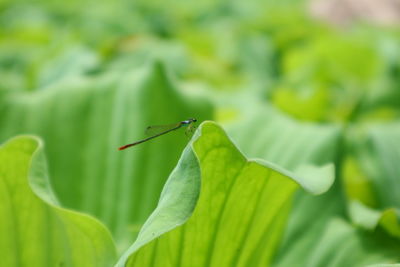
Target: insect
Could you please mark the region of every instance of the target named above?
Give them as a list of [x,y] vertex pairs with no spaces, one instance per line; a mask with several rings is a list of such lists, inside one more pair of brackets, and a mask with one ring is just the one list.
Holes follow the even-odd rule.
[[188,127],[186,132],[190,132],[195,128],[194,123],[198,120],[194,118],[189,118],[189,119],[173,124],[166,125],[148,126],[146,130],[146,133],[151,135],[150,137],[128,144],[122,146],[117,150],[123,150],[130,147],[140,144],[155,138],[170,132],[178,129],[182,127]]

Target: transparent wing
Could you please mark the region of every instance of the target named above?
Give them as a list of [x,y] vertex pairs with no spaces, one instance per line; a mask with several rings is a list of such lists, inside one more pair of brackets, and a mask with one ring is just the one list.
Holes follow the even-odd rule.
[[158,134],[162,132],[164,132],[177,127],[180,126],[180,123],[173,123],[175,124],[162,125],[158,125],[148,126],[145,131],[145,134],[149,136],[152,136]]
[[191,125],[190,123],[185,131],[185,135],[188,137],[191,137],[193,134],[196,128],[197,127],[193,124],[195,123],[191,123]]

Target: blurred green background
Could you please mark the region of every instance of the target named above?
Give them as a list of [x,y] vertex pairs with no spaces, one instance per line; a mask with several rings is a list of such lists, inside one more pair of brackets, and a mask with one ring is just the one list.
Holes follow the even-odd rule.
[[[328,193],[318,198],[298,193],[283,240],[274,260],[274,266],[362,266],[367,263],[399,261],[400,228],[397,217],[400,205],[400,9],[394,1],[303,1],[299,0],[263,1],[202,1],[192,2],[179,0],[115,1],[43,1],[2,0],[0,6],[0,143],[17,134],[35,134],[44,139],[51,183],[62,206],[91,214],[103,222],[112,233],[120,253],[134,241],[134,236],[155,207],[165,181],[177,162],[188,139],[180,132],[125,153],[117,152],[118,146],[143,138],[143,131],[148,125],[171,123],[194,117],[201,121],[214,120],[221,124],[238,147],[246,156],[262,158],[292,170],[303,164],[321,164],[332,162],[336,165],[336,182]],[[351,237],[351,249],[337,248]],[[322,243],[327,245],[315,255],[312,251]],[[377,257],[367,258],[372,253]]]

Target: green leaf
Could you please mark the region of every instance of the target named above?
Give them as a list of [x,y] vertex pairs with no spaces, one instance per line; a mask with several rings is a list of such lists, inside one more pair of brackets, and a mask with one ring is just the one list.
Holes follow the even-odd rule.
[[58,203],[52,191],[47,175],[46,163],[44,159],[43,146],[40,140],[34,137],[23,136],[12,139],[0,148],[0,194],[1,198],[0,205],[0,242],[1,260],[3,266],[109,266],[115,262],[116,256],[114,243],[109,232],[101,223],[90,216],[62,208]]
[[351,152],[357,156],[357,160],[350,157],[347,161],[347,165],[354,166],[345,168],[344,177],[346,193],[352,201],[349,204],[349,215],[353,222],[366,229],[373,230],[379,226],[383,227],[388,233],[400,239],[399,209],[400,201],[398,195],[400,188],[397,182],[399,170],[398,162],[400,159],[400,146],[397,144],[400,137],[400,125],[396,123],[370,126],[364,134],[359,134],[353,133],[352,141],[353,145]]
[[[371,161],[369,152],[367,155],[355,157],[349,148],[349,150],[343,158],[342,176],[345,191],[349,199],[356,199],[365,204],[371,207],[377,207],[377,199],[371,178],[366,173],[363,169],[360,163],[364,160]],[[372,164],[369,166],[373,166]]]
[[92,79],[71,79],[32,94],[16,94],[8,96],[0,108],[0,141],[16,134],[27,133],[39,135],[44,139],[49,162],[50,175],[55,192],[64,206],[86,212],[97,217],[108,226],[120,246],[130,245],[134,237],[133,233],[146,219],[156,206],[158,198],[165,181],[175,165],[188,139],[182,131],[177,131],[137,147],[123,151],[117,151],[118,147],[145,137],[144,131],[148,125],[174,123],[193,117],[200,121],[211,117],[212,107],[200,97],[181,93],[171,82],[163,66],[157,63],[148,65],[140,70],[112,72]]
[[370,151],[374,156],[377,173],[371,173],[371,175],[378,197],[382,204],[382,206],[394,206],[400,208],[400,185],[398,182],[398,175],[400,172],[400,166],[398,163],[400,159],[400,122],[395,122],[395,123],[372,126],[369,131]]
[[369,265],[366,267],[400,267],[400,264],[375,264],[373,265]]
[[371,233],[359,230],[342,220],[334,219],[329,222],[325,231],[316,245],[311,257],[308,258],[303,266],[311,267],[324,266],[337,267],[348,266],[361,267],[369,264],[380,263],[390,263],[397,262],[400,258],[400,247],[397,241],[380,232]]
[[[285,225],[294,193],[300,184],[307,185],[318,193],[327,189],[332,181],[333,169],[328,165],[322,169],[307,167],[303,170],[304,177],[295,175],[263,160],[247,160],[237,149],[219,126],[211,122],[204,122],[198,130],[190,145],[186,148],[177,166],[171,175],[162,193],[158,206],[143,227],[136,241],[119,261],[118,265],[139,266],[153,265],[174,266],[265,266],[270,262],[275,253]],[[323,186],[309,186],[320,182]],[[315,179],[316,174],[321,179]]]
[[[233,139],[248,157],[259,157],[283,166],[297,174],[304,164],[322,165],[337,160],[340,143],[340,128],[333,125],[308,123],[295,120],[270,107],[254,108],[252,112],[243,116],[242,120],[230,126],[227,130]],[[299,191],[296,195],[278,254],[274,259],[273,266],[306,266],[306,261],[313,253],[316,244],[325,230],[329,221],[334,217],[345,216],[344,201],[341,195],[341,189],[337,183],[327,193],[319,196],[310,195],[303,191]],[[322,181],[330,181],[326,179]]]
[[375,230],[378,226],[382,226],[385,230],[393,236],[400,238],[400,226],[398,220],[398,211],[394,208],[387,208],[382,210],[382,211],[371,208],[360,202],[354,200],[349,203],[349,213],[350,217],[355,224],[369,230]]
[[302,165],[307,164],[323,165],[334,161],[337,154],[339,141],[341,133],[341,129],[337,126],[326,124],[309,123],[298,121],[283,114],[275,108],[269,106],[261,107],[254,105],[254,107],[246,113],[236,122],[227,126],[228,133],[248,157],[255,157],[264,159],[273,162],[290,170],[294,171]]

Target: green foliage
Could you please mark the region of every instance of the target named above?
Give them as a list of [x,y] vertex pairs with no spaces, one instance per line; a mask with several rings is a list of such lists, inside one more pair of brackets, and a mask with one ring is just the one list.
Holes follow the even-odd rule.
[[50,177],[56,177],[52,183],[61,203],[67,207],[87,212],[100,218],[119,239],[126,236],[126,231],[132,232],[137,230],[135,225],[142,223],[154,208],[165,180],[177,160],[186,140],[184,136],[170,135],[147,146],[121,153],[116,150],[120,145],[142,137],[148,121],[158,124],[166,121],[175,122],[195,114],[201,120],[212,117],[207,109],[207,103],[202,103],[197,99],[197,104],[191,104],[190,98],[183,99],[168,80],[164,70],[160,65],[151,65],[146,70],[123,75],[111,74],[97,80],[89,79],[80,79],[71,84],[57,84],[55,88],[39,91],[33,96],[22,93],[8,99],[4,104],[1,119],[3,125],[1,135],[3,139],[21,132],[27,132],[42,136],[47,145],[46,150],[49,159]]
[[[174,0],[103,1],[95,4],[88,1],[7,1],[0,2],[0,143],[5,143],[0,149],[0,262],[6,266],[273,266],[397,266],[400,261],[400,181],[400,49],[400,31],[360,22],[347,28],[332,27],[310,18],[306,1],[205,1],[193,2]],[[144,130],[149,125],[175,123],[193,117],[199,121],[198,129],[190,140],[181,129],[124,151],[117,151],[118,147],[145,137]]]
[[2,265],[7,266],[110,266],[115,260],[116,256],[114,243],[107,229],[99,222],[92,217],[62,208],[59,204],[51,189],[47,175],[46,163],[44,159],[43,146],[37,138],[26,136],[22,136],[11,140],[0,147],[0,175],[1,181],[0,186],[1,198],[0,213],[2,218],[0,222]]
[[[291,205],[293,195],[299,183],[312,192],[319,193],[326,191],[333,181],[333,170],[330,165],[320,169],[308,167],[299,172],[303,175],[297,178],[292,174],[288,174],[267,162],[248,160],[238,151],[218,126],[206,121],[200,127],[197,135],[183,153],[180,161],[166,184],[160,199],[159,205],[143,227],[135,243],[127,252],[134,253],[128,260],[128,266],[137,266],[146,265],[151,262],[156,265],[173,266],[181,265],[186,266],[264,266],[270,263],[282,233]],[[179,250],[171,251],[167,248],[172,244]],[[127,256],[122,256],[121,267]]]

